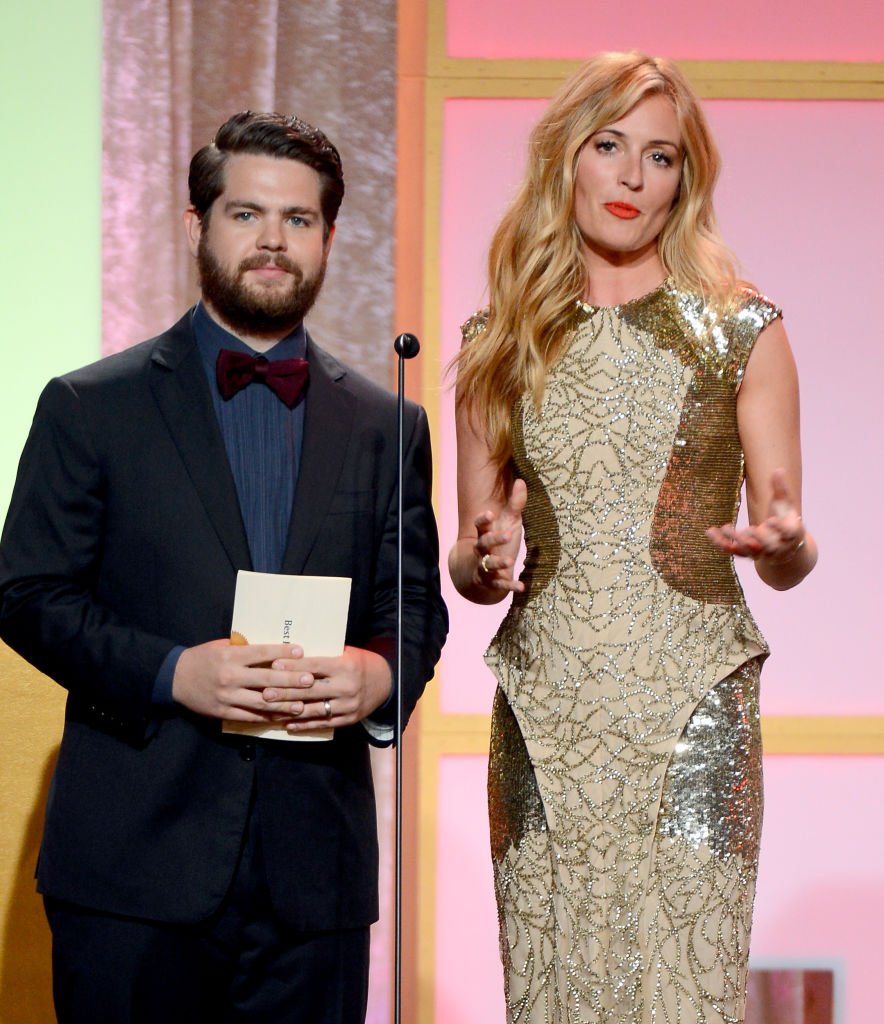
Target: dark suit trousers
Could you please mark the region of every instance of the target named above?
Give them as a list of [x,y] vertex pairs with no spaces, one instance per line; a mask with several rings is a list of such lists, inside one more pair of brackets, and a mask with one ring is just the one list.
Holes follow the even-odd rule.
[[[282,926],[273,913],[265,878],[256,814],[252,812],[247,838],[231,889],[220,911],[203,925],[170,925],[100,913],[46,897],[45,906],[53,937],[53,988],[58,1024],[360,1024],[364,1022],[367,1002],[369,955],[368,928],[305,934]],[[292,854],[292,885],[310,885],[310,879],[300,876],[297,853]]]

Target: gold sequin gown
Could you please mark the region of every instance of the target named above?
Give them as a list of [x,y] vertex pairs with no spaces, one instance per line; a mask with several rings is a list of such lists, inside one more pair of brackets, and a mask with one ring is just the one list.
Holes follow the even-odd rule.
[[[735,519],[744,467],[735,411],[737,389],[756,336],[780,311],[765,299],[747,291],[725,316],[667,282],[644,298],[611,309],[579,305],[573,337],[549,376],[539,417],[530,398],[518,403],[514,417],[514,462],[527,484],[525,593],[516,597],[485,657],[500,682],[493,707],[489,789],[492,851],[509,1024],[733,1024],[744,1020],[747,960],[762,808],[758,675],[767,647],[747,608],[730,558],[710,547],[704,529]],[[468,339],[483,328],[481,314],[464,326]]]

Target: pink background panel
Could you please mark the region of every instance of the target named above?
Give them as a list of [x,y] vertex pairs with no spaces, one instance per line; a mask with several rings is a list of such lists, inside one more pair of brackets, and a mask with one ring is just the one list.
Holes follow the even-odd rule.
[[[884,939],[884,819],[872,795],[884,790],[884,760],[877,758],[769,758],[765,760],[765,819],[752,946],[752,963],[832,964],[843,971],[845,1002],[839,1021],[861,1023],[879,1021],[880,993],[880,953]],[[486,1024],[504,1019],[485,799],[486,758],[448,756],[440,760],[438,815],[436,937],[436,1020],[442,1024]]]
[[752,0],[736,5],[726,0],[710,0],[701,6],[690,0],[670,0],[665,5],[648,0],[627,5],[613,0],[588,3],[583,0],[556,0],[542,5],[535,0],[447,0],[447,52],[450,57],[582,59],[598,51],[637,49],[678,59],[708,60],[879,61],[884,54],[884,19],[880,5],[869,0],[848,0],[842,3],[811,4],[803,0],[780,0],[775,4]]
[[[881,578],[867,567],[884,565],[884,534],[867,526],[884,502],[884,484],[873,466],[884,441],[879,383],[884,373],[876,299],[883,275],[879,241],[884,235],[884,211],[876,195],[876,176],[884,161],[881,103],[822,102],[708,101],[705,105],[718,138],[726,169],[718,193],[719,216],[725,236],[742,258],[746,276],[782,305],[801,374],[805,471],[805,514],[823,549],[819,568],[803,586],[780,595],[757,583],[750,565],[741,567],[750,604],[775,652],[765,669],[764,709],[767,714],[884,714],[877,659],[871,654],[881,606]],[[521,175],[526,135],[545,105],[539,100],[451,100],[446,103],[441,226],[442,353],[447,361],[458,349],[460,323],[483,302],[484,256],[491,232]],[[444,712],[487,712],[494,683],[481,662],[481,653],[505,610],[501,605],[487,609],[469,605],[449,589],[453,636],[443,655],[441,699]],[[441,531],[445,550],[456,536],[455,453],[451,393],[446,391],[437,446],[440,470]]]
[[487,758],[483,756],[441,756],[438,776],[435,961],[435,1021],[440,1024],[502,1024],[505,1018],[502,971],[498,949],[497,922],[490,854],[486,793]]
[[846,1024],[875,1024],[883,1019],[881,1008],[881,952],[884,945],[884,823],[879,796],[884,786],[884,758],[799,758],[775,757],[765,759],[765,818],[752,945],[753,962],[786,958],[803,962],[826,961],[844,966],[845,1005],[838,1019]]
[[884,102],[759,102],[712,101],[705,104],[722,151],[724,167],[716,204],[724,236],[742,259],[745,275],[781,305],[800,372],[804,461],[804,510],[821,546],[821,561],[811,577],[797,589],[780,595],[762,584],[751,570],[741,572],[750,605],[774,650],[764,672],[764,711],[771,714],[884,714],[880,659],[873,652],[873,640],[879,632],[882,603],[881,574],[868,568],[884,566],[884,533],[851,525],[851,512],[876,514],[884,505],[884,482],[879,472],[870,472],[870,454],[884,451],[884,428],[880,384],[884,376],[878,296],[884,276],[881,240],[884,235],[884,207],[872,182],[884,162]]
[[[519,183],[525,160],[525,139],[546,104],[542,101],[494,100],[448,100],[445,105],[442,181],[440,278],[442,312],[441,351],[445,365],[456,355],[460,344],[460,325],[488,300],[485,291],[485,261],[490,238],[506,204]],[[454,589],[444,572],[443,584],[453,624],[442,657],[440,700],[445,713],[489,713],[495,683],[481,656],[505,612],[506,603],[485,607],[467,603]],[[453,389],[443,391],[439,434],[434,441],[439,477],[440,532],[443,552],[447,552],[457,535],[456,450],[454,439]]]

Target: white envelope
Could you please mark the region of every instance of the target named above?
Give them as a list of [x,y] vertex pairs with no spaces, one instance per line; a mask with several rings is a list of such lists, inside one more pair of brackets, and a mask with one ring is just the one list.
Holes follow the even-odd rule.
[[[234,643],[263,644],[293,643],[302,647],[306,657],[338,656],[343,654],[351,584],[351,578],[286,575],[239,570],[237,577],[231,636]],[[270,739],[294,741],[331,740],[334,730],[329,729],[303,734],[290,734],[283,726],[268,724],[224,721],[222,731]]]

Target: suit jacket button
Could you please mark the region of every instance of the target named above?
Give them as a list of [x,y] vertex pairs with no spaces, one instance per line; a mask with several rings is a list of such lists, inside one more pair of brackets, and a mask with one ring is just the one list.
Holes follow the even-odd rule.
[[247,741],[240,746],[240,756],[243,761],[249,762],[254,760],[256,755],[256,750],[255,743],[251,741]]

